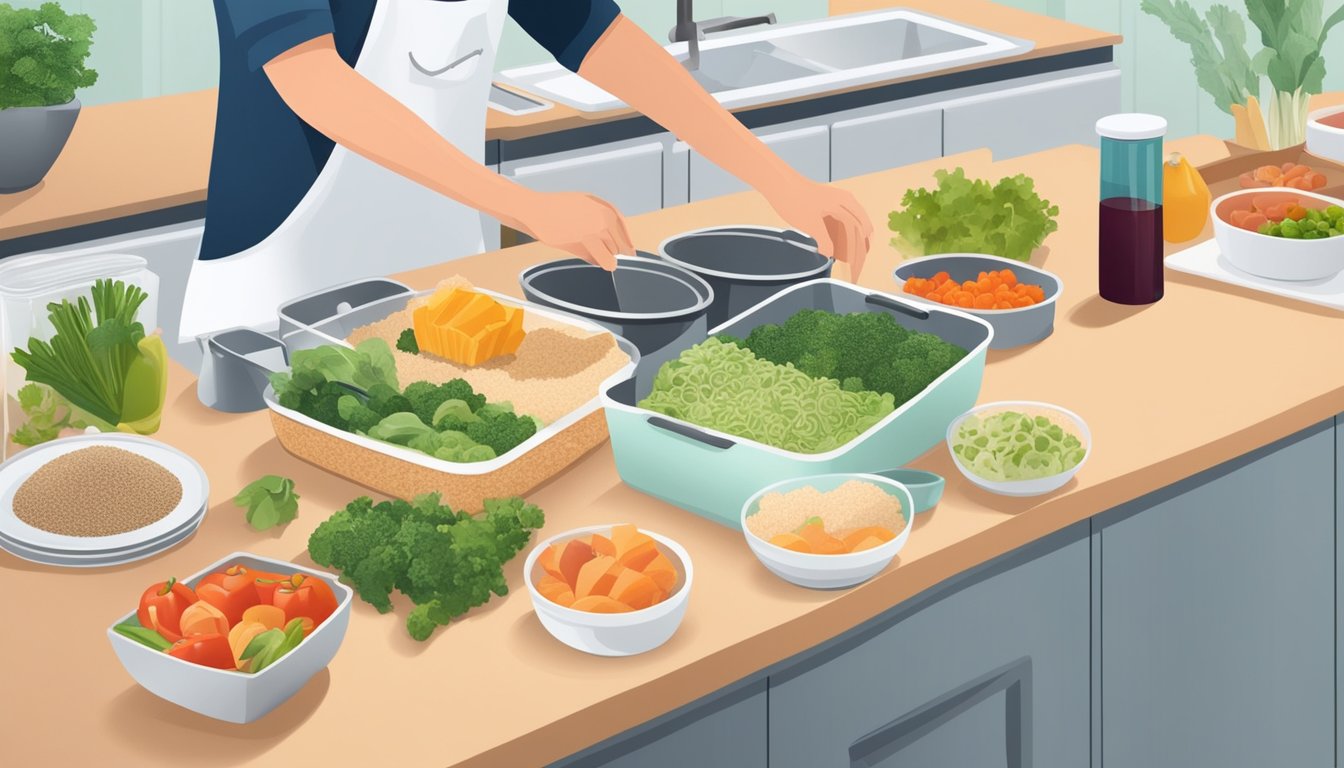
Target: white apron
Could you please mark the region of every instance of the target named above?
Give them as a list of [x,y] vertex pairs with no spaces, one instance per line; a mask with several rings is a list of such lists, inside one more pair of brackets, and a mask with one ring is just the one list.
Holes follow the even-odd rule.
[[[277,307],[290,299],[344,282],[419,268],[483,251],[481,214],[380,166],[338,145],[307,194],[274,232],[257,245],[228,257],[194,262],[188,282],[180,328],[180,342],[227,328],[242,326],[268,331],[278,327]],[[485,123],[496,49],[507,13],[507,0],[379,0],[355,69],[411,109],[470,158],[483,162]]]

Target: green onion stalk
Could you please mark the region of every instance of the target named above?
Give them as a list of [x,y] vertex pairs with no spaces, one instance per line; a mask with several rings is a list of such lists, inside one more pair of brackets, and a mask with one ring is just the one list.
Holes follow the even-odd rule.
[[1292,92],[1276,91],[1272,94],[1269,109],[1268,136],[1272,150],[1284,149],[1304,143],[1309,101],[1312,95],[1300,88]]

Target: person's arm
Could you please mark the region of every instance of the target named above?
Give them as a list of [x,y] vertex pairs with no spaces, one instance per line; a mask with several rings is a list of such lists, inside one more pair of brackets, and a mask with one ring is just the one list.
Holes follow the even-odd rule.
[[615,255],[634,253],[620,213],[611,205],[595,197],[574,193],[551,194],[531,191],[477,163],[438,134],[415,113],[351,68],[337,53],[331,35],[322,35],[284,51],[264,64],[263,69],[282,99],[306,123],[346,148],[446,196],[491,215],[510,226],[528,233],[537,239],[611,270],[615,265]]
[[869,247],[873,224],[851,193],[806,179],[778,157],[700,86],[683,66],[634,23],[619,15],[598,39],[583,60],[578,72],[587,80],[614,95],[677,135],[714,163],[761,192],[786,222],[816,239],[822,252],[849,264],[852,277],[857,278]]

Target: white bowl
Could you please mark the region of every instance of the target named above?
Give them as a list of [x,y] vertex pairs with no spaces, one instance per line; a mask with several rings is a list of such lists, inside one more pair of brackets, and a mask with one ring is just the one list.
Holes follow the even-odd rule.
[[592,533],[609,535],[613,526],[605,525],[575,529],[549,538],[537,545],[526,558],[523,572],[534,610],[542,624],[552,636],[574,649],[599,656],[627,656],[647,652],[662,645],[672,637],[684,617],[693,580],[693,567],[687,551],[672,539],[642,528],[638,530],[654,539],[663,554],[669,557],[678,573],[678,582],[671,595],[660,603],[647,608],[621,613],[599,613],[577,610],[560,605],[541,595],[536,586],[538,557],[552,544]]
[[[263,716],[298,692],[315,674],[327,666],[337,651],[348,628],[353,592],[330,574],[287,562],[236,551],[183,581],[194,588],[205,575],[237,563],[259,570],[288,574],[299,573],[322,579],[332,588],[338,600],[337,610],[292,650],[272,665],[255,674],[212,668],[185,661],[148,647],[119,634],[113,627],[136,616],[135,610],[122,616],[107,631],[116,655],[135,681],[155,695],[205,716],[234,723],[249,723]],[[138,599],[139,595],[127,595],[128,602]]]
[[1249,197],[1264,196],[1300,199],[1310,207],[1326,208],[1331,205],[1344,205],[1343,201],[1313,192],[1281,188],[1241,190],[1223,195],[1212,202],[1211,211],[1215,236],[1222,254],[1232,265],[1245,272],[1259,277],[1287,281],[1303,281],[1329,278],[1344,270],[1344,236],[1314,240],[1297,240],[1266,235],[1233,226],[1225,217],[1234,209],[1249,209]]
[[[852,473],[837,473],[797,478],[773,484],[756,493],[744,505],[741,516],[741,526],[749,548],[769,571],[792,584],[814,589],[837,589],[850,587],[864,582],[881,572],[895,557],[907,541],[913,524],[914,502],[909,490],[902,484],[877,475]],[[767,493],[792,491],[809,485],[825,493],[851,480],[867,481],[898,497],[905,525],[895,538],[879,546],[858,552],[830,555],[797,552],[774,545],[751,532],[746,523],[747,519],[758,511],[760,501]]]
[[1344,106],[1337,106],[1314,111],[1309,114],[1306,130],[1306,150],[1309,154],[1339,163],[1344,161],[1344,129],[1325,125],[1318,121],[1323,118],[1344,112]]
[[[1093,450],[1091,434],[1086,424],[1077,414],[1058,406],[1047,403],[1032,401],[1000,401],[977,406],[954,420],[949,426],[947,434],[947,447],[954,463],[963,476],[982,489],[1001,495],[1017,497],[1027,497],[1041,495],[1055,491],[1069,482],[1086,463]],[[1074,467],[1064,472],[1039,479],[1008,481],[994,481],[979,476],[966,467],[952,450],[953,440],[963,422],[970,416],[1001,412],[1009,410],[1022,412],[1032,416],[1045,416],[1078,438],[1086,450],[1081,461]]]

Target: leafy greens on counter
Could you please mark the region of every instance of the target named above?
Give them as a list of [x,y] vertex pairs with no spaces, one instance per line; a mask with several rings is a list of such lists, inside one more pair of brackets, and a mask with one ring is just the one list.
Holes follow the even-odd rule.
[[294,491],[294,480],[274,475],[266,475],[250,483],[234,497],[234,504],[245,509],[246,520],[256,531],[263,531],[279,525],[288,523],[297,517],[299,496]]
[[937,189],[908,189],[902,200],[903,210],[890,212],[888,228],[897,233],[891,244],[911,256],[964,252],[990,254],[1025,262],[1029,261],[1032,252],[1057,228],[1058,207],[1038,196],[1032,179],[1022,174],[1001,179],[996,185],[982,179],[968,179],[963,168],[936,170]]
[[505,596],[509,590],[501,568],[525,547],[533,532],[544,525],[543,511],[518,497],[485,501],[483,514],[471,515],[440,504],[439,494],[428,494],[411,501],[393,500],[375,503],[368,497],[359,497],[321,523],[309,537],[308,550],[315,563],[341,571],[341,578],[382,614],[392,610],[390,595],[394,589],[408,596],[416,605],[406,618],[407,631],[415,640],[426,641],[436,628],[497,596]]

